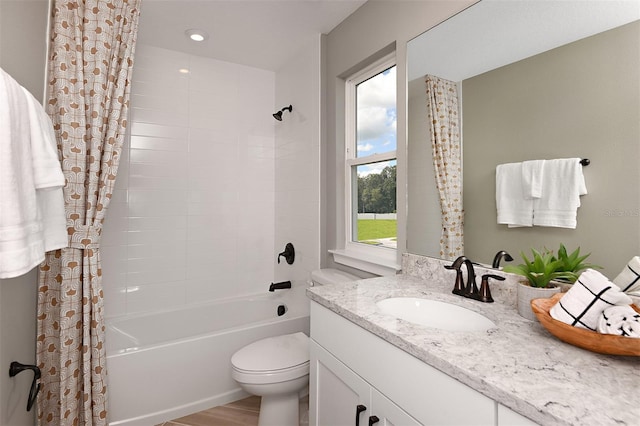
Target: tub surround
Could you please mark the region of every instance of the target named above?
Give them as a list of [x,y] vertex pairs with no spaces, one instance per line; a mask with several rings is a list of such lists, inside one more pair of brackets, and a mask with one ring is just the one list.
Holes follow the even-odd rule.
[[[507,277],[505,281],[491,283],[491,290],[495,303],[484,303],[451,294],[456,274],[443,268],[448,262],[425,257],[405,254],[403,258],[403,275],[362,280],[337,286],[321,286],[308,289],[307,294],[309,298],[431,366],[443,372],[484,395],[540,424],[583,425],[618,424],[637,424],[640,395],[637,391],[640,378],[637,358],[607,356],[589,352],[562,342],[551,335],[537,322],[526,320],[517,314],[515,287],[518,278],[510,274],[498,273]],[[380,313],[374,303],[390,297],[421,297],[455,304],[481,313],[496,323],[499,328],[481,332],[450,332],[418,326]],[[479,266],[476,270],[478,277],[485,271]]]
[[[251,343],[264,338],[302,331],[309,334],[309,308],[303,287],[297,287],[286,292],[271,293],[228,299],[219,302],[193,305],[188,308],[135,316],[107,323],[107,363],[109,371],[109,425],[114,426],[144,426],[155,424],[239,399],[247,395],[232,377],[230,360],[234,352]],[[276,308],[285,304],[288,309],[284,315],[278,317]]]

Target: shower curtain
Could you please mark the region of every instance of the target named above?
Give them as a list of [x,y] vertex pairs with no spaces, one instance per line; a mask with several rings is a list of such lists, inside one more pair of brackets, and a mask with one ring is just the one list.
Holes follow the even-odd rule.
[[429,74],[426,78],[426,90],[429,128],[435,172],[436,184],[439,194],[440,201],[442,230],[440,244],[440,257],[444,259],[454,259],[464,253],[463,234],[462,173],[461,164],[460,128],[457,86],[455,82],[449,81]]
[[58,151],[66,181],[64,193],[69,246],[47,254],[39,270],[37,329],[37,363],[42,372],[37,418],[38,425],[107,425],[106,353],[104,343],[103,294],[102,289],[99,242],[103,223],[113,189],[126,127],[134,51],[141,0],[54,0],[52,9],[46,109],[53,121],[58,144]]

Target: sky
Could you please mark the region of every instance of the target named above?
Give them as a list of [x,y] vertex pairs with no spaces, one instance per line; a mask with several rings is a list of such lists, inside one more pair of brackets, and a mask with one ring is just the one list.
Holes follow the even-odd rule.
[[[357,157],[359,158],[374,154],[396,150],[396,68],[395,66],[358,85],[357,90]],[[357,168],[359,176],[364,176],[373,173],[378,173],[387,166],[395,164],[395,160],[390,162],[381,162]]]

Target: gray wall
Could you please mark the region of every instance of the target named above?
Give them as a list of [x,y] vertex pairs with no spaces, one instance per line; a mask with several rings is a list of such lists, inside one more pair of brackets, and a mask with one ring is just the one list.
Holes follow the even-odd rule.
[[[14,378],[9,378],[7,373],[10,363],[15,360],[24,363],[35,363],[35,353],[37,282],[37,271],[33,270],[27,274],[13,279],[0,280],[0,424],[14,426],[33,425],[35,421],[34,410],[27,412],[26,407],[30,384],[33,376],[30,372],[24,372]],[[48,4],[46,0],[0,0],[0,67],[31,92],[38,100],[42,99],[44,82],[46,26]]]
[[[464,147],[465,255],[489,263],[488,254],[504,249],[515,255],[530,248],[556,248],[561,241],[570,249],[580,246],[582,251],[593,253],[589,260],[605,267],[604,274],[613,279],[632,256],[640,254],[640,169],[638,165],[640,150],[640,85],[639,81],[640,23],[635,22],[463,81]],[[495,168],[498,164],[532,159],[587,157],[593,162],[583,170],[589,194],[581,197],[577,229],[539,227],[510,229],[496,223],[495,196]]]
[[[321,248],[322,266],[335,266],[326,250],[344,247],[344,175],[343,171],[344,151],[344,102],[345,78],[361,67],[395,48],[397,65],[397,85],[399,89],[397,101],[398,181],[398,217],[406,216],[406,171],[407,101],[406,86],[406,42],[475,2],[471,0],[439,1],[410,1],[370,0],[325,37],[325,72],[324,91],[326,95],[326,131],[323,135],[322,168],[323,176],[321,192],[323,201],[322,221],[326,238]],[[405,251],[406,241],[406,228],[398,227],[398,255]]]

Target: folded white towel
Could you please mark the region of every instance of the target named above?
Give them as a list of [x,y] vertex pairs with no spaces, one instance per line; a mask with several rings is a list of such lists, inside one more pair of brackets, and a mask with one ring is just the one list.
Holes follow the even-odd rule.
[[542,194],[540,198],[534,200],[533,211],[533,225],[542,226],[559,227],[575,229],[577,222],[577,210],[580,205],[580,196],[587,194],[585,182],[579,158],[546,160],[543,165],[542,182]]
[[588,269],[580,275],[569,291],[551,308],[550,315],[555,319],[576,327],[588,329],[592,331],[596,331],[599,319],[605,309],[615,305],[630,305],[632,302],[631,298],[621,291],[619,287],[614,284],[598,271],[592,269]]
[[52,122],[40,103],[27,90],[23,88],[27,102],[30,126],[30,133],[31,153],[38,211],[37,219],[42,225],[42,238],[45,252],[68,246],[68,235],[66,227],[66,220],[63,191],[65,180],[58,157],[57,144]]
[[613,281],[617,285],[626,293],[636,296],[640,296],[640,256],[634,256],[620,273]]
[[541,198],[542,194],[543,175],[545,160],[531,160],[522,162],[522,175],[523,195],[525,199]]
[[507,224],[513,226],[532,226],[533,214],[533,200],[524,198],[522,179],[523,178],[522,163],[510,163],[498,165],[496,169],[496,194],[497,222],[500,224]]
[[[56,153],[49,136],[38,134],[39,117],[32,119],[30,111],[32,97],[8,74],[0,68],[0,278],[11,278],[24,274],[44,260],[45,247],[49,245],[45,240],[43,228],[43,217],[49,217],[49,211],[39,211],[37,191],[49,191],[64,184],[64,179]],[[51,247],[60,244],[61,228],[51,237]],[[40,131],[53,131],[45,125]],[[59,206],[56,214],[59,219]]]
[[600,317],[597,328],[597,332],[604,334],[610,334],[636,338],[640,338],[640,315],[628,305],[626,306],[615,306],[605,309]]

